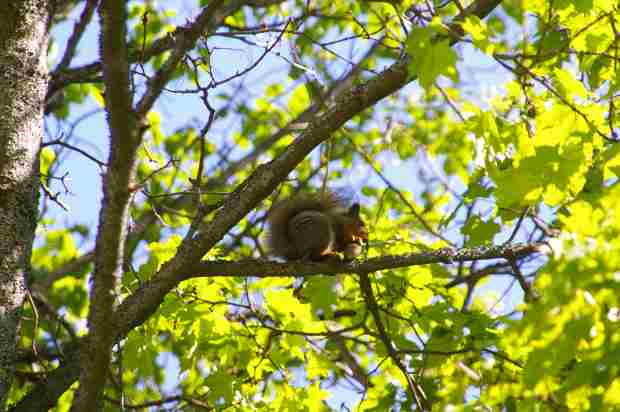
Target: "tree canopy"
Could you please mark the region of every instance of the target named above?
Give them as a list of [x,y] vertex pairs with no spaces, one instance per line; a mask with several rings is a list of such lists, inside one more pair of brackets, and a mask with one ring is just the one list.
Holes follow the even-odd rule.
[[[473,410],[620,411],[620,5],[608,0],[361,0],[357,1],[237,0],[137,1],[109,0],[13,0],[0,5],[0,125],[0,411],[168,410],[173,411],[340,411]],[[363,255],[354,261],[283,261],[272,258],[263,241],[268,214],[278,200],[328,188],[360,204],[370,235]]]

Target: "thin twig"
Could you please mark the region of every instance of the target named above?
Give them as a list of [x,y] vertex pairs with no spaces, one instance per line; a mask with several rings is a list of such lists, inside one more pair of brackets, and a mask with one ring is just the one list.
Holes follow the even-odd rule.
[[99,0],[87,0],[79,19],[74,25],[73,31],[69,38],[63,55],[52,76],[57,72],[61,71],[69,67],[77,49],[77,46],[84,33],[87,26],[92,19]]
[[45,147],[55,145],[61,146],[76,152],[82,155],[92,161],[96,163],[99,167],[103,168],[107,165],[105,162],[101,161],[88,153],[84,150],[78,147],[63,141],[61,137],[57,139],[42,143],[41,147]]

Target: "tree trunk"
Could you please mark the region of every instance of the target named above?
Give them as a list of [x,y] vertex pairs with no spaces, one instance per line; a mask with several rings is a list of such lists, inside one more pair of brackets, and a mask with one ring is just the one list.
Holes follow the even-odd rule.
[[43,106],[47,88],[47,33],[50,10],[48,0],[10,0],[0,2],[0,83],[0,410],[4,410],[14,373],[14,361],[20,323],[20,312],[27,293],[26,281],[30,266],[31,251],[37,219],[38,169],[38,154],[43,133]]

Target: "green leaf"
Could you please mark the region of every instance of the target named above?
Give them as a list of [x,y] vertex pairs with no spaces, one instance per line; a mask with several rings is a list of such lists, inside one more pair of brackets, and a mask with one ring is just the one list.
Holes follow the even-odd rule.
[[222,398],[225,404],[230,404],[233,400],[234,397],[233,386],[234,379],[229,375],[222,371],[217,371],[210,374],[206,379],[206,383],[209,390],[208,397],[211,403],[219,403]]
[[478,216],[471,216],[463,228],[461,232],[469,237],[468,245],[475,246],[491,243],[495,235],[499,233],[500,229],[499,225],[491,221],[485,222]]
[[[309,82],[304,85],[297,87],[293,92],[288,102],[288,107],[290,115],[294,117],[298,115],[308,108],[311,102],[311,96],[313,100],[319,96],[318,94],[313,94],[315,89],[311,86],[315,83]],[[320,94],[320,91],[316,92]]]
[[421,85],[428,90],[432,88],[438,76],[442,74],[452,78],[456,77],[456,66],[457,57],[456,52],[451,48],[448,40],[433,41],[435,30],[427,28],[416,28],[412,30],[407,42],[407,50],[413,56],[408,70],[413,74],[418,76]]
[[494,53],[496,45],[492,40],[492,36],[491,32],[484,21],[480,20],[477,16],[469,16],[462,22],[461,26],[466,33],[470,34],[474,45],[485,53],[491,55]]
[[326,319],[331,319],[333,315],[333,311],[334,307],[337,303],[337,297],[335,289],[336,283],[336,279],[333,277],[320,276],[322,277],[312,277],[306,281],[302,293],[303,297],[311,303],[313,312],[319,311],[323,313]]
[[56,158],[56,154],[53,149],[49,147],[45,147],[41,149],[40,156],[40,173],[43,175],[48,175],[50,167],[53,163]]

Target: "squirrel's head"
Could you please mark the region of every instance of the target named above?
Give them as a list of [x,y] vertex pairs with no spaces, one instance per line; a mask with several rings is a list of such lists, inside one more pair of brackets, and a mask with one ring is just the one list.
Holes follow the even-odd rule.
[[365,223],[360,216],[360,207],[359,203],[355,203],[347,210],[347,216],[351,219],[347,226],[345,231],[351,238],[351,243],[360,243],[368,241],[368,232]]

